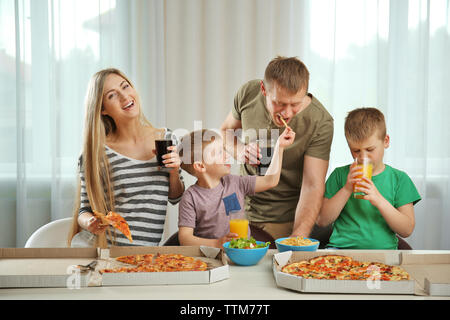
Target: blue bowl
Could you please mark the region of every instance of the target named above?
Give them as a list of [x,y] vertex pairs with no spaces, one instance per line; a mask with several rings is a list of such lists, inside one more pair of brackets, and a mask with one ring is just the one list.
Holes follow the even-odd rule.
[[275,243],[277,248],[279,252],[290,251],[316,251],[318,248],[320,243],[318,240],[310,238],[305,238],[317,243],[307,246],[296,246],[288,245],[280,243],[282,241],[286,239],[289,239],[289,237],[284,237],[286,238],[280,238],[275,240]]
[[[247,266],[255,265],[264,257],[268,250],[269,246],[263,248],[245,249],[229,248],[230,241],[223,244],[223,246],[226,254],[230,259],[233,263],[238,265]],[[265,242],[260,241],[256,241],[257,244],[264,244]]]

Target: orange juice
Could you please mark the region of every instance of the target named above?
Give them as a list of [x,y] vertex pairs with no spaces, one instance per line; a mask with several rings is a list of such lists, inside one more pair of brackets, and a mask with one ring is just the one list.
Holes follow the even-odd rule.
[[246,219],[231,219],[230,222],[230,232],[238,234],[238,237],[241,238],[248,238],[248,229],[249,221]]
[[[371,179],[372,178],[373,166],[369,159],[365,158],[363,159],[357,160],[357,165],[358,169],[361,173],[360,174],[355,177],[359,179],[365,177],[369,179]],[[361,192],[357,192],[356,189],[360,185],[356,183],[354,185],[354,198],[359,199],[363,199],[365,193]]]

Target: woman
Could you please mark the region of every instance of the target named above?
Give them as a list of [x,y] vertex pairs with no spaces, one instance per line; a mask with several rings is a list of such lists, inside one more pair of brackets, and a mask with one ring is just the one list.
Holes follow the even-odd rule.
[[[175,146],[169,147],[169,153],[163,156],[165,167],[158,167],[155,154],[155,140],[163,138],[168,139],[174,138],[169,130],[154,128],[143,115],[138,94],[129,80],[122,72],[116,69],[106,69],[98,72],[91,78],[86,99],[86,112],[83,149],[79,164],[78,194],[73,217],[73,225],[69,238],[69,245],[78,246],[80,242],[86,241],[95,246],[105,247],[109,244],[121,245],[158,245],[162,237],[168,200],[173,204],[179,201],[184,190],[184,186],[180,172],[180,159]],[[128,222],[133,239],[131,244],[121,232],[116,232],[110,227],[103,225],[100,220],[93,215],[94,210],[105,214],[112,210],[118,213]]]

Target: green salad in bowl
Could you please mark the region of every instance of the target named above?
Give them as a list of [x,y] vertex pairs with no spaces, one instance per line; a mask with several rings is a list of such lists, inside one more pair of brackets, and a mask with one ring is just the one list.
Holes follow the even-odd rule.
[[240,238],[232,239],[229,244],[229,248],[242,249],[249,249],[262,248],[266,247],[270,245],[270,242],[263,242],[257,241],[252,237],[249,238],[251,239],[244,238]]
[[238,265],[249,266],[257,264],[265,255],[267,253],[270,243],[271,242],[267,242],[257,241],[252,237],[249,239],[243,238],[233,239],[229,242],[223,243],[224,250],[226,254],[230,259],[234,263]]

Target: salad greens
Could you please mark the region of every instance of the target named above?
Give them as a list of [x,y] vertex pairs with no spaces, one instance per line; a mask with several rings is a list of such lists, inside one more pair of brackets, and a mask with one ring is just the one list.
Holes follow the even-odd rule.
[[242,238],[231,239],[229,246],[230,248],[245,249],[263,248],[269,246],[271,242],[260,243],[262,244],[257,244],[255,239],[251,236],[250,239]]

